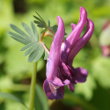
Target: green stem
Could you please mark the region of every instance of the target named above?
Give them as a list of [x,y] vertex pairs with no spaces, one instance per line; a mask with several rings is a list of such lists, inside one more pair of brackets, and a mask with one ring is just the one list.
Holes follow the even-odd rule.
[[37,67],[37,63],[35,63],[34,66],[34,71],[32,75],[31,82],[30,93],[30,97],[29,102],[30,100],[29,109],[30,110],[34,110],[34,102],[35,98],[34,100],[35,96],[35,91],[36,81]]

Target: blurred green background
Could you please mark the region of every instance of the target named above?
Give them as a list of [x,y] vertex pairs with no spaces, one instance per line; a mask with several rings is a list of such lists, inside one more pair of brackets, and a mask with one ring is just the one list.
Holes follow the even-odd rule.
[[24,102],[28,107],[29,99],[29,87],[31,79],[31,75],[33,71],[33,64],[27,62],[27,58],[22,54],[24,53],[19,51],[23,45],[22,45],[14,40],[7,34],[10,29],[9,24],[15,24],[20,26],[21,22],[29,23],[34,20],[33,16],[37,10],[40,14],[46,21],[50,20],[52,24],[56,24],[56,16],[61,16],[65,23],[66,29],[66,33],[70,33],[71,29],[70,25],[72,22],[77,23],[79,16],[79,10],[80,6],[85,7],[88,13],[88,17],[94,21],[95,27],[95,31],[90,41],[78,54],[73,62],[74,67],[78,67],[80,66],[88,69],[89,73],[88,77],[86,82],[82,84],[77,84],[73,93],[66,88],[65,89],[65,94],[64,99],[55,101],[51,101],[46,99],[45,95],[42,90],[42,85],[45,78],[45,67],[46,61],[43,60],[43,57],[38,63],[38,68],[37,66],[38,71],[37,80],[38,87],[36,90],[36,99],[35,103],[36,107],[36,110],[93,110],[110,110],[110,58],[102,56],[101,50],[99,42],[99,38],[102,31],[102,27],[105,22],[110,19],[110,0],[0,0],[0,110],[26,110],[26,108],[20,103]]

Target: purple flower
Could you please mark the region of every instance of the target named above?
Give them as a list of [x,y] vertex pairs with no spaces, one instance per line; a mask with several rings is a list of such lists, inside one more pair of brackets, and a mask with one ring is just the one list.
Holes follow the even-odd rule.
[[[49,57],[47,62],[46,79],[43,86],[46,94],[49,99],[58,99],[63,98],[64,92],[64,86],[67,85],[70,90],[73,91],[74,89],[74,85],[79,82],[79,83],[87,81],[86,80],[86,78],[88,73],[86,69],[82,68],[81,67],[77,68],[72,67],[72,62],[77,53],[79,52],[81,48],[83,48],[86,43],[88,42],[91,37],[92,33],[93,35],[94,26],[93,22],[89,19],[87,17],[87,13],[85,9],[81,7],[80,10],[80,19],[78,23],[79,24],[72,24],[72,31],[65,41],[64,38],[65,30],[63,20],[59,16],[57,17],[58,23],[58,27],[53,40],[50,50]],[[80,37],[83,30],[85,26],[87,27],[86,31],[82,37]]]

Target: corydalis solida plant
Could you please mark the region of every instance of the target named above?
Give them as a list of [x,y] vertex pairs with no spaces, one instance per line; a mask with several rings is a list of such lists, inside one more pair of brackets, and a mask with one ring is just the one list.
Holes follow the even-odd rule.
[[[44,82],[44,83],[43,87],[46,94],[49,99],[58,99],[63,98],[64,92],[64,86],[68,86],[68,87],[72,92],[74,89],[74,85],[79,82],[83,82],[87,80],[86,79],[88,73],[86,69],[82,68],[81,67],[77,68],[72,67],[72,62],[74,58],[80,50],[80,49],[84,47],[84,45],[88,42],[92,35],[94,30],[94,26],[93,22],[89,19],[87,18],[87,14],[86,10],[82,7],[80,9],[80,19],[78,23],[79,24],[72,24],[71,27],[72,27],[72,31],[66,39],[66,40],[63,39],[65,34],[65,30],[63,21],[61,17],[59,16],[57,17],[58,23],[57,32],[56,30],[54,31],[54,27],[57,27],[55,26],[50,26],[50,22],[48,22],[48,26],[46,23],[38,13],[37,15],[39,16],[34,16],[36,20],[34,21],[37,25],[38,27],[43,29],[42,34],[43,35],[45,35],[47,31],[51,32],[55,32],[54,38],[52,43],[51,46],[48,59],[47,62],[46,75],[46,79]],[[47,52],[48,50],[45,45],[42,41],[43,36],[39,37],[41,38],[39,39],[36,29],[35,25],[32,22],[31,25],[31,29],[27,24],[23,23],[22,24],[23,28],[25,29],[26,33],[20,29],[16,26],[15,25],[11,25],[11,28],[16,32],[11,32],[9,33],[13,39],[14,39],[20,42],[25,45],[25,46],[20,50],[25,51],[25,55],[28,55],[29,61],[32,62],[37,62],[42,56],[45,52],[45,56],[44,59],[47,58]],[[82,37],[81,36],[82,30],[83,32],[84,27],[86,27],[86,31]]]
[[[54,36],[53,42],[52,42],[48,59],[47,64],[46,73],[46,77],[47,77],[44,83],[43,87],[48,98],[51,99],[58,99],[63,98],[64,94],[64,86],[67,85],[70,90],[73,91],[74,89],[74,85],[77,83],[85,82],[88,73],[86,69],[82,68],[81,67],[77,68],[72,67],[72,62],[74,58],[80,50],[80,49],[84,47],[84,45],[88,42],[92,35],[94,30],[94,26],[93,22],[89,19],[87,18],[87,14],[86,10],[82,7],[80,9],[80,19],[78,23],[79,24],[72,24],[72,31],[66,39],[67,40],[62,39],[64,38],[65,30],[63,21],[61,17],[59,15],[57,18],[58,23],[58,27],[56,32]],[[81,38],[81,34],[85,26],[87,27],[86,31],[82,37]]]

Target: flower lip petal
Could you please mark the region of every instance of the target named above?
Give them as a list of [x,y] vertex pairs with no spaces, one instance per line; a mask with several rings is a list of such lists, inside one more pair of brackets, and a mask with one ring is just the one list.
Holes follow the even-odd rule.
[[64,94],[64,87],[54,88],[54,85],[53,87],[51,86],[50,88],[49,82],[46,80],[45,79],[43,86],[43,88],[46,94],[49,99],[59,99],[63,98]]
[[88,74],[88,71],[86,69],[79,67],[81,68],[78,68],[74,69],[75,73],[75,83],[80,83],[85,82]]
[[74,84],[70,83],[68,86],[68,88],[71,89],[69,90],[73,92],[74,90]]
[[49,80],[47,81],[56,87],[61,87],[67,85],[71,84],[70,83],[70,80],[67,79],[63,80],[59,79],[61,78],[55,77],[53,81]]

